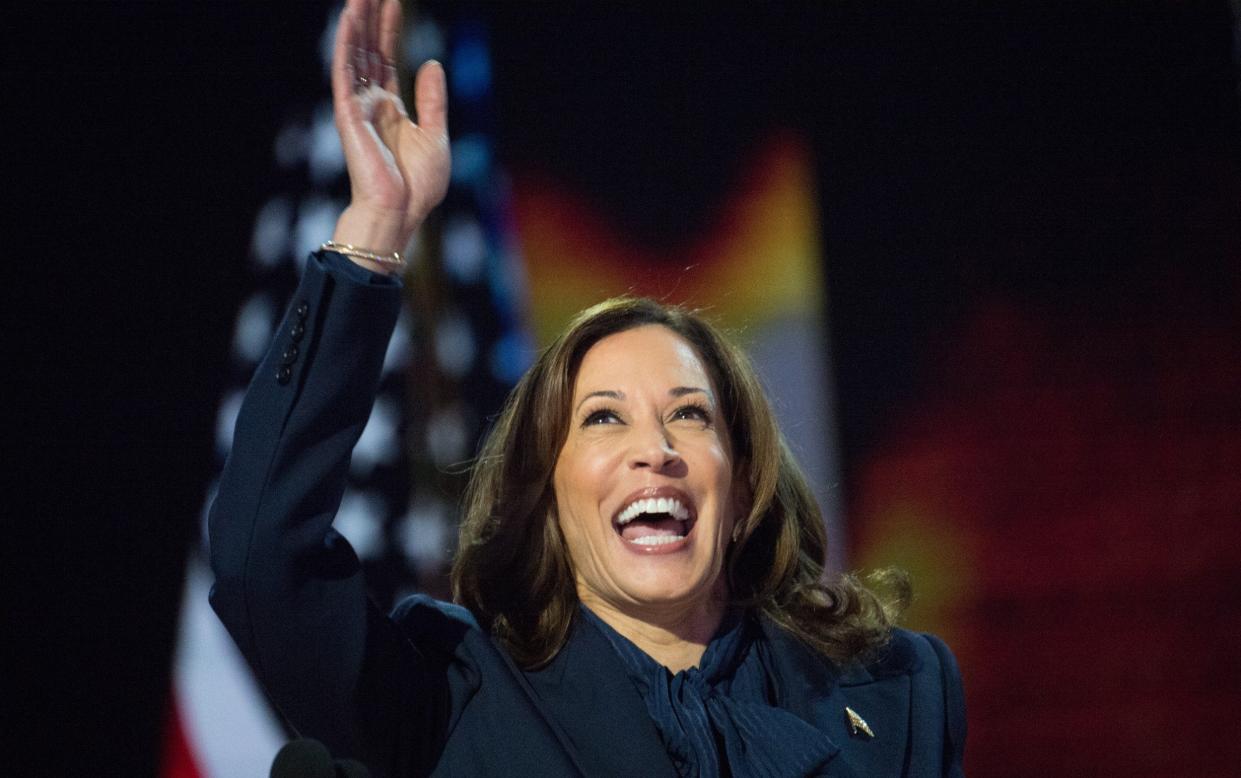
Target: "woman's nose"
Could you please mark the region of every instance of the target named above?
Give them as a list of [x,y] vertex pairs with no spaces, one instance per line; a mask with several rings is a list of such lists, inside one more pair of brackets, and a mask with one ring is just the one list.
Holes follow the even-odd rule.
[[680,456],[664,429],[660,426],[642,431],[635,431],[635,436],[630,453],[630,467],[634,469],[649,468],[658,472],[666,470],[670,466],[680,461]]

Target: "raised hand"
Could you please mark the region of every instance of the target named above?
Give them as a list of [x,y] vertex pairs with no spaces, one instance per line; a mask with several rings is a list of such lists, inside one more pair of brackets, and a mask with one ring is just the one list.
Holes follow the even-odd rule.
[[[444,70],[437,61],[426,62],[415,75],[415,106],[417,123],[411,120],[400,97],[396,67],[396,48],[402,25],[400,0],[348,0],[337,29],[331,75],[335,122],[344,149],[351,189],[351,202],[339,219],[332,240],[361,247],[380,255],[402,250],[430,210],[442,200],[449,182],[450,160],[447,126],[447,91]],[[385,272],[391,269],[362,261],[368,267]]]

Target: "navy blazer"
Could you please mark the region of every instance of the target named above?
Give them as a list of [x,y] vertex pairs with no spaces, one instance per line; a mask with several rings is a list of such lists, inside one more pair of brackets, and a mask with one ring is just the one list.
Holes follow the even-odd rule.
[[[313,254],[275,340],[252,381],[238,418],[234,441],[210,515],[211,560],[217,578],[210,599],[272,701],[299,735],[322,740],[336,756],[359,758],[379,776],[433,775],[676,776],[642,700],[608,641],[594,626],[579,618],[564,648],[544,668],[523,671],[463,608],[421,596],[406,599],[388,616],[369,603],[356,554],[330,525],[343,495],[350,453],[365,424],[376,392],[386,346],[400,307],[399,282],[363,270],[336,254]],[[966,722],[959,672],[952,655],[938,638],[898,630],[877,662],[838,667],[770,623],[762,624],[773,658],[769,681],[777,703],[823,731],[837,748],[824,776],[931,776],[960,774]],[[846,705],[866,720],[874,737],[850,730]]]

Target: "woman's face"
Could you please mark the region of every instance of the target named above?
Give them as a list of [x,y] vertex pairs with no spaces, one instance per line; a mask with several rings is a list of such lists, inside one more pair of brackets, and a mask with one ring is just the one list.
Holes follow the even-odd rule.
[[731,449],[715,390],[697,353],[689,343],[662,325],[647,325],[606,336],[589,349],[580,366],[574,386],[569,433],[557,460],[553,478],[559,522],[573,561],[579,597],[588,604],[599,602],[627,611],[666,606],[681,608],[708,602],[718,582],[735,518]]

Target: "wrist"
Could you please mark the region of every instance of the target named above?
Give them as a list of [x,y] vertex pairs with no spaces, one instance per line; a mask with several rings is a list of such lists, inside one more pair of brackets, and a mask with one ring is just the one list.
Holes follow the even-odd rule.
[[380,255],[352,245],[328,241],[321,245],[320,250],[334,252],[352,261],[356,265],[373,272],[391,275],[403,272],[406,267],[406,259],[398,253]]
[[[332,236],[332,242],[358,247],[376,255],[388,255],[404,251],[411,236],[403,229],[401,216],[380,212],[351,204],[341,213]],[[387,274],[397,272],[393,267],[355,256],[349,256],[350,260],[371,271]]]

